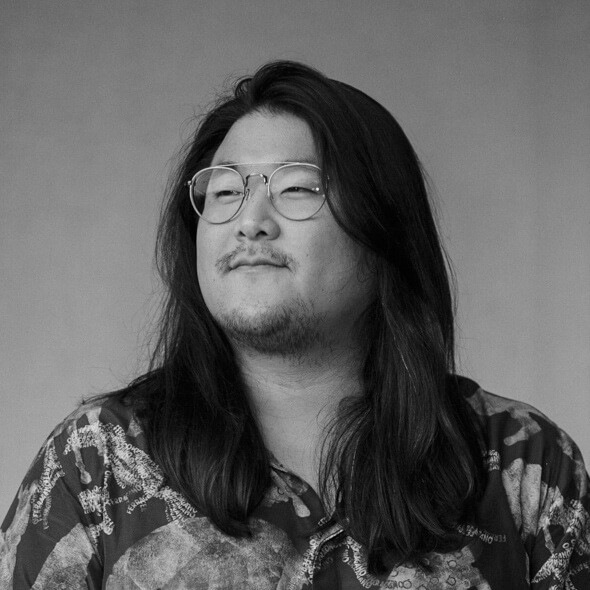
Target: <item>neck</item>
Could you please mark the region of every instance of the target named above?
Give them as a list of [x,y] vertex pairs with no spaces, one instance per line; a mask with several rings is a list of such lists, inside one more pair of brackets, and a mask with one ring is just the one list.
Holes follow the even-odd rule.
[[250,403],[267,447],[284,466],[298,474],[317,490],[317,477],[320,450],[326,434],[326,427],[337,411],[339,404],[344,398],[359,395],[362,390],[360,379],[362,356],[358,348],[343,348],[295,357],[261,355],[249,350],[236,350],[245,381]]

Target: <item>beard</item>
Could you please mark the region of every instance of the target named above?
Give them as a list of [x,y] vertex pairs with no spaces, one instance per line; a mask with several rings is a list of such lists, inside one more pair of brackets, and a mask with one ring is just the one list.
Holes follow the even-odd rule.
[[309,304],[300,299],[293,299],[275,307],[261,310],[255,314],[248,314],[236,309],[230,312],[221,312],[216,319],[223,330],[233,344],[240,348],[269,356],[280,355],[284,357],[301,357],[324,342],[320,332],[321,316],[313,311]]

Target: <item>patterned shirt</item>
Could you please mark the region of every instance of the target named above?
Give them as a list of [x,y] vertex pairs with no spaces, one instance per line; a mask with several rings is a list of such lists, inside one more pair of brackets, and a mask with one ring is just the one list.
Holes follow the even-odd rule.
[[220,532],[181,495],[165,484],[164,474],[148,453],[144,432],[131,410],[115,399],[83,405],[54,430],[35,459],[2,526],[0,537],[0,588],[92,588],[148,590],[165,589],[317,590],[397,588],[430,590],[449,589],[590,589],[590,526],[587,476],[579,451],[567,435],[533,407],[484,392],[472,381],[462,380],[467,399],[481,419],[486,440],[487,482],[473,521],[459,526],[453,535],[461,540],[452,552],[426,554],[425,567],[402,563],[381,576],[368,573],[366,549],[337,524],[330,524],[312,487],[274,461],[271,465],[271,483],[264,498],[251,517],[253,536],[238,539]]

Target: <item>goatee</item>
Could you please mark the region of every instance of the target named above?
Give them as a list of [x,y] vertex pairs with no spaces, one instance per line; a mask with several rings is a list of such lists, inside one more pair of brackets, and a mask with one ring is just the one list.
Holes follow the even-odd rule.
[[319,327],[321,323],[321,317],[310,309],[309,304],[300,299],[292,299],[272,308],[262,310],[256,314],[246,314],[237,309],[216,318],[221,327],[233,343],[238,347],[266,355],[299,356],[308,352],[322,342]]

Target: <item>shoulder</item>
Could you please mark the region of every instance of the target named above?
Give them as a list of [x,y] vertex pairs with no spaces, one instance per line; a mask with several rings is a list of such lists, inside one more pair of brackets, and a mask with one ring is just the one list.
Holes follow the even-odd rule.
[[587,570],[590,553],[590,499],[588,494],[589,482],[587,472],[579,449],[569,435],[538,409],[528,404],[489,393],[471,381],[461,379],[461,385],[465,398],[480,419],[486,450],[489,495],[498,498],[491,490],[503,489],[514,521],[525,543],[531,550],[532,560],[539,559],[539,567],[554,552],[563,557],[558,550],[559,543],[577,543],[576,558],[583,561]]
[[520,459],[530,464],[536,464],[544,467],[546,471],[551,471],[551,467],[558,467],[569,461],[581,477],[585,471],[580,451],[569,435],[541,411],[529,404],[485,391],[473,381],[461,377],[461,387],[465,398],[480,420],[487,447],[501,453],[505,463]]
[[[46,442],[72,451],[83,446],[100,446],[104,443],[119,441],[125,441],[145,450],[146,446],[145,433],[131,406],[124,404],[115,396],[104,396],[83,402],[61,422],[53,429]],[[117,450],[116,445],[110,450]]]
[[544,414],[531,405],[524,402],[494,394],[484,390],[480,385],[470,379],[463,377],[459,377],[459,386],[464,397],[477,414],[484,419],[484,422],[491,417],[503,414],[510,415],[517,415],[535,421],[535,416],[540,417],[544,420],[549,420]]
[[[160,481],[162,476],[158,467],[149,454],[144,430],[131,407],[124,404],[115,396],[105,396],[84,402],[56,426],[41,449],[43,470],[46,474],[49,468],[64,479],[74,493],[90,485],[101,485],[110,474],[114,475],[122,469],[140,465],[154,478]],[[131,474],[127,474],[127,481]]]
[[147,452],[147,447],[144,432],[132,409],[124,405],[116,397],[102,396],[82,403],[54,428],[45,441],[30,469],[35,472],[35,467],[43,466],[46,470],[49,465],[61,475],[66,475],[68,464],[73,463],[78,470],[82,470],[80,474],[82,483],[87,483],[88,475],[87,469],[82,469],[81,452],[88,456],[94,451],[94,460],[89,462],[96,467],[106,461],[125,447],[130,445]]
[[140,435],[143,431],[131,406],[123,403],[119,398],[113,395],[105,395],[84,401],[53,429],[48,439],[62,438],[72,432],[90,425],[108,425],[120,427],[134,436]]
[[[132,409],[122,403],[114,396],[105,396],[83,403],[58,424],[46,439],[25,476],[18,493],[18,504],[32,523],[46,529],[57,512],[63,512],[58,516],[63,521],[74,517],[88,523],[101,497],[128,492],[128,488],[141,489],[147,485],[152,488],[160,487],[164,478],[159,467],[150,456],[144,432]],[[7,518],[9,521],[12,512],[18,506],[14,503]]]
[[0,529],[0,586],[16,584],[18,580],[44,580],[67,567],[81,577],[80,588],[86,578],[99,579],[105,555],[116,558],[148,532],[173,521],[181,522],[197,513],[183,496],[166,485],[163,472],[150,455],[144,431],[133,410],[114,396],[105,396],[84,403],[57,425],[46,440],[29,470]]

